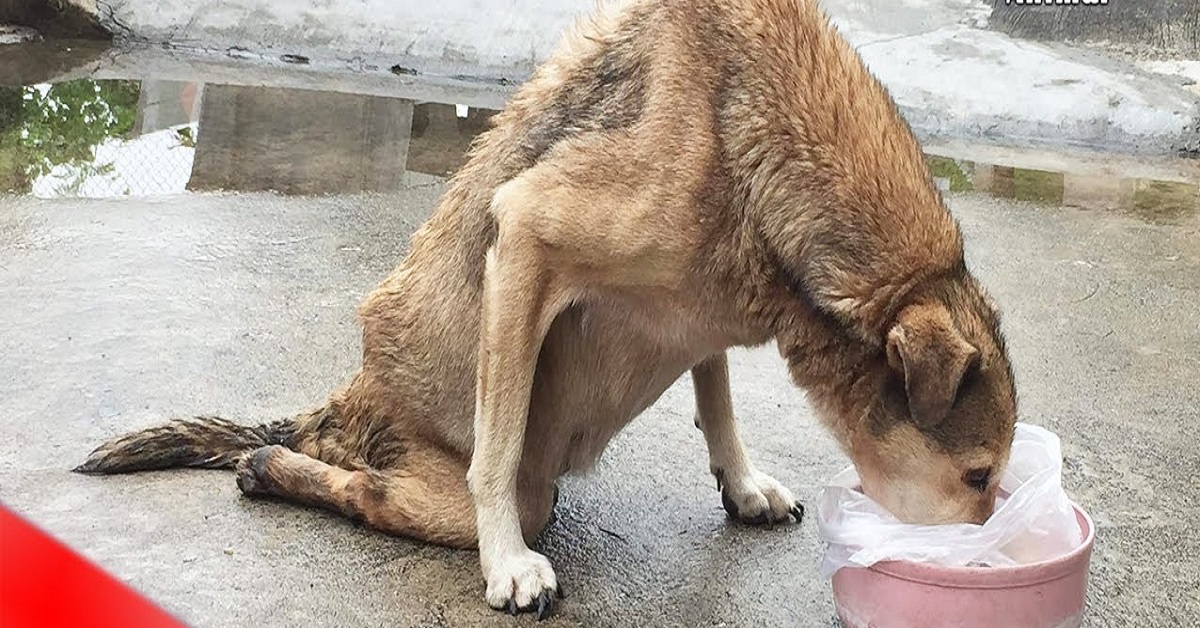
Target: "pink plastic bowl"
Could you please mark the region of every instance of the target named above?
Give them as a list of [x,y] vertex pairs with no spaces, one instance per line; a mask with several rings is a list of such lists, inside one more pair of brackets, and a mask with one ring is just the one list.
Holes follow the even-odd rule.
[[1089,567],[1095,536],[1094,524],[1085,511],[1074,505],[1083,540],[1081,545],[1066,555],[1047,561],[1014,567],[989,568],[953,567],[895,561],[878,563],[869,568],[842,568],[833,575],[832,585],[837,612],[845,628],[1078,628],[1082,624]]

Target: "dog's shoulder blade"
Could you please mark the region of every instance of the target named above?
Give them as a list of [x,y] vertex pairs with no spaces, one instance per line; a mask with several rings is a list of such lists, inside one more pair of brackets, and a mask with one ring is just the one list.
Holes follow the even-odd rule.
[[535,163],[561,141],[591,132],[631,128],[642,117],[648,86],[649,43],[643,31],[651,27],[648,7],[639,4],[608,14],[604,18],[585,21],[568,35],[530,88],[535,106],[520,143],[530,162]]

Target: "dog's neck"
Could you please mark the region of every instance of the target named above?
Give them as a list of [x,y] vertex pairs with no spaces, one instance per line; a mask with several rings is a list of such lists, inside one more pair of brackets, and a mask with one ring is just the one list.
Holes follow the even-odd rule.
[[[956,223],[944,206],[917,139],[882,84],[867,70],[861,58],[821,13],[817,3],[782,0],[755,0],[763,11],[812,11],[812,20],[749,21],[733,36],[743,47],[746,56],[728,93],[724,93],[722,119],[721,127],[722,179],[728,182],[733,213],[738,215],[742,249],[757,255],[760,268],[743,268],[752,278],[751,287],[763,292],[761,284],[782,284],[803,303],[832,317],[866,345],[879,345],[906,294],[939,275],[957,272],[962,263],[962,240]],[[789,55],[758,48],[762,41],[782,42]],[[774,334],[786,333],[787,323],[769,321]],[[789,307],[776,307],[770,315],[786,320]],[[785,295],[767,295],[767,301],[788,301]]]

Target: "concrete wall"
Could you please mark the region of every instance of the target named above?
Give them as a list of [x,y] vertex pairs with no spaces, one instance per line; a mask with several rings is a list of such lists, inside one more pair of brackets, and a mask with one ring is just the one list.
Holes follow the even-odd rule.
[[520,80],[551,50],[563,30],[575,16],[594,7],[593,0],[113,0],[98,0],[101,14],[116,33],[132,33],[138,39],[220,49],[244,49],[249,52],[299,56],[322,62],[332,56],[345,63],[388,68],[447,76],[461,75]]

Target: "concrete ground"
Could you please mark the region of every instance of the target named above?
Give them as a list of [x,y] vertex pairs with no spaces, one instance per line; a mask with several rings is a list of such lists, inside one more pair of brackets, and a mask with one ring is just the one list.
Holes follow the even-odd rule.
[[[423,182],[386,194],[292,198],[263,194],[198,194],[149,199],[83,200],[0,199],[0,499],[194,626],[507,626],[527,623],[488,611],[474,553],[436,549],[381,535],[318,511],[242,498],[227,472],[190,470],[98,479],[68,472],[103,439],[179,415],[217,413],[249,422],[289,415],[318,402],[354,370],[360,346],[353,314],[357,301],[401,259],[409,234],[434,205],[441,184]],[[1195,626],[1200,620],[1200,546],[1194,522],[1200,517],[1200,462],[1195,431],[1200,415],[1200,219],[1194,206],[1132,215],[1020,204],[972,195],[952,195],[949,202],[966,231],[970,262],[1001,304],[1019,382],[1024,420],[1051,428],[1064,439],[1066,488],[1098,522],[1087,627]],[[685,378],[616,440],[594,476],[566,481],[556,521],[539,547],[554,561],[569,596],[546,626],[835,626],[829,584],[816,572],[822,550],[813,521],[767,531],[727,524],[710,477]],[[823,482],[847,464],[790,383],[772,346],[732,353],[733,392],[746,439],[758,465],[790,486],[810,505]]]

